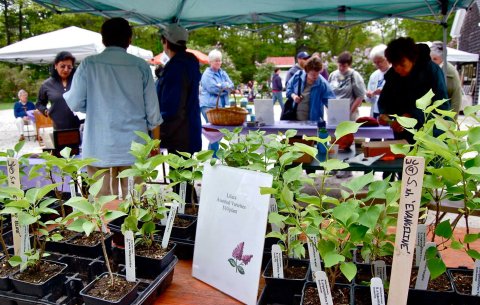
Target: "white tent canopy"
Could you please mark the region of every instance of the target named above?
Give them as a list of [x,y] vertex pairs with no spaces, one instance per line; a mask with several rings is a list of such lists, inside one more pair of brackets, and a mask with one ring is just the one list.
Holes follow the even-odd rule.
[[[61,51],[67,51],[72,53],[77,61],[82,61],[87,56],[100,53],[105,48],[102,42],[102,38],[100,34],[92,31],[72,26],[63,29],[43,34],[23,40],[0,49],[0,61],[4,61],[18,63],[26,63],[47,64],[52,63],[57,53]],[[151,51],[130,45],[126,52],[147,60],[153,58],[153,54]]]
[[[448,47],[447,48],[447,61],[450,62],[459,62],[457,63],[466,62],[478,62],[479,58],[479,55],[477,54],[470,53],[456,49]],[[430,47],[432,43],[429,41],[425,42],[421,42],[426,44]]]

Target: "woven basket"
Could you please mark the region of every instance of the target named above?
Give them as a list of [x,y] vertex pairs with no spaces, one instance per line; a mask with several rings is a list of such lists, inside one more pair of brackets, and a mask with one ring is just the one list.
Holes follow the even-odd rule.
[[245,121],[248,112],[246,109],[238,107],[218,108],[218,104],[221,92],[220,92],[217,98],[216,103],[216,108],[211,109],[206,111],[207,116],[209,123],[214,125],[227,126],[235,126],[242,125]]

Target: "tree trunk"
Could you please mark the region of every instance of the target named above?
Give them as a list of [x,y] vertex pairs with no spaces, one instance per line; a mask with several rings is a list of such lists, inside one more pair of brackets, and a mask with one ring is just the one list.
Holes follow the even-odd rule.
[[8,0],[1,0],[1,2],[3,6],[4,19],[4,23],[6,39],[6,43],[7,45],[11,44],[11,34],[9,29],[10,25],[8,14],[8,11],[10,4]]

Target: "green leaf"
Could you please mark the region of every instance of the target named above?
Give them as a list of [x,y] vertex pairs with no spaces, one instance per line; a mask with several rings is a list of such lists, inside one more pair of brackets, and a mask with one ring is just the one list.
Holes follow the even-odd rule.
[[316,157],[318,152],[316,147],[313,147],[299,142],[295,142],[294,145],[296,147],[301,151],[313,157],[314,158]]
[[142,172],[140,170],[132,168],[131,168],[124,170],[116,177],[119,178],[136,177],[140,177],[142,176]]
[[94,197],[98,196],[97,195],[100,191],[103,185],[104,176],[101,177],[101,178],[92,185],[90,186],[89,190],[89,194],[90,194]]
[[348,134],[356,133],[361,125],[363,124],[359,123],[356,123],[352,121],[344,121],[337,125],[336,129],[334,134],[335,134],[336,139],[339,139],[344,136]]
[[94,212],[94,208],[92,204],[86,199],[82,197],[73,197],[66,202],[65,205],[70,206],[75,209],[79,211],[80,211],[86,215],[92,215]]
[[340,269],[341,271],[348,280],[348,281],[352,281],[355,276],[357,272],[357,268],[355,264],[352,262],[341,262],[340,265]]
[[348,202],[344,202],[338,206],[333,209],[333,211],[332,215],[338,220],[345,225],[347,225],[348,221],[355,211],[355,205],[352,204]]
[[468,255],[474,259],[479,260],[480,258],[480,253],[476,250],[471,249],[466,251]]
[[466,234],[464,238],[464,243],[472,243],[479,239],[480,238],[480,234]]
[[349,167],[349,164],[337,159],[328,159],[327,161],[323,162],[320,163],[320,167],[321,166],[328,172],[335,170],[341,170]]
[[64,158],[67,159],[70,157],[71,153],[71,149],[70,147],[66,147],[60,151],[60,155]]
[[397,122],[402,126],[406,128],[414,128],[417,123],[417,121],[416,119],[400,116],[396,116]]
[[23,226],[28,226],[37,222],[38,218],[26,213],[25,213],[21,212],[23,213],[18,213],[18,220],[20,225]]
[[9,264],[13,267],[19,266],[22,262],[22,258],[19,256],[13,256],[8,260]]
[[240,274],[244,275],[245,273],[244,268],[241,266],[237,266],[237,269]]
[[92,222],[88,221],[85,221],[87,222],[84,222],[82,226],[83,230],[88,237],[94,230],[95,228],[95,226]]
[[371,229],[374,229],[382,212],[384,209],[383,205],[377,205],[367,206],[360,209],[358,223],[367,227]]
[[269,212],[268,219],[269,223],[272,223],[278,226],[280,226],[284,223],[287,218],[287,216],[284,216],[279,214],[275,212],[271,212],[270,214]]
[[427,266],[430,272],[430,279],[433,280],[443,274],[446,270],[446,266],[442,260],[442,259],[437,257],[432,259],[427,260]]
[[374,177],[373,172],[369,172],[368,174],[355,177],[344,183],[342,183],[342,185],[350,189],[355,194],[359,193],[362,189],[373,181],[374,181]]
[[461,244],[459,241],[452,241],[451,245],[450,246],[452,249],[459,250],[463,248],[462,242]]
[[431,101],[434,96],[432,89],[430,89],[425,95],[420,98],[416,100],[416,107],[422,110],[425,110],[431,103]]
[[352,224],[349,228],[349,231],[351,235],[350,238],[352,242],[362,242],[369,228],[365,226],[361,225]]
[[411,145],[407,144],[390,144],[390,148],[392,152],[392,153],[396,154],[400,154],[407,155],[410,151],[410,149]]
[[283,178],[286,184],[294,181],[298,181],[302,177],[303,171],[302,164],[300,164],[297,166],[289,169],[283,174]]
[[228,261],[232,267],[236,267],[237,266],[236,262],[233,258],[229,258]]
[[479,110],[480,112],[480,104],[473,106],[469,106],[465,107],[463,111],[465,116],[469,116],[473,114],[474,116]]
[[438,225],[435,229],[435,234],[439,236],[443,237],[447,239],[451,238],[453,233],[449,220],[445,220],[439,224]]
[[345,257],[342,255],[338,254],[334,252],[329,252],[325,255],[323,256],[324,260],[325,268],[329,268],[338,264],[345,261]]
[[455,185],[460,182],[462,181],[462,174],[460,170],[456,168],[452,167],[449,167],[445,166],[447,167],[435,168],[429,168],[429,171],[433,174],[438,177],[440,177],[445,181],[446,181],[451,185]]
[[154,223],[151,221],[147,222],[142,225],[142,231],[146,234],[154,233],[156,228]]
[[105,214],[104,218],[106,222],[109,222],[114,220],[118,218],[127,215],[123,212],[119,211],[107,211]]

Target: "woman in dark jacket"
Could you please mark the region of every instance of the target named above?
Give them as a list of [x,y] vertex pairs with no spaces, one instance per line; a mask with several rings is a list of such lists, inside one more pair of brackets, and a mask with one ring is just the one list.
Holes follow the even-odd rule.
[[[424,44],[416,44],[412,38],[401,37],[390,42],[385,52],[385,56],[392,66],[385,75],[385,83],[378,102],[380,116],[379,117],[379,123],[386,125],[390,120],[388,115],[396,114],[396,115],[415,118],[418,122],[415,128],[417,129],[424,125],[425,120],[423,110],[416,108],[416,100],[422,97],[431,89],[435,95],[432,100],[439,100],[448,98],[444,75],[440,67],[431,60],[429,47]],[[413,135],[407,131],[394,120],[391,124],[396,139],[406,139],[409,143],[413,143]],[[438,108],[446,110],[450,109],[450,103],[446,102]]]
[[[65,51],[62,51],[56,55],[50,78],[44,81],[40,88],[36,105],[36,108],[43,114],[50,117],[53,121],[54,129],[58,130],[79,128],[80,124],[80,120],[70,109],[63,98],[63,94],[69,90],[71,85],[74,72],[75,57],[70,53]],[[50,108],[46,108],[49,101],[51,103]]]

